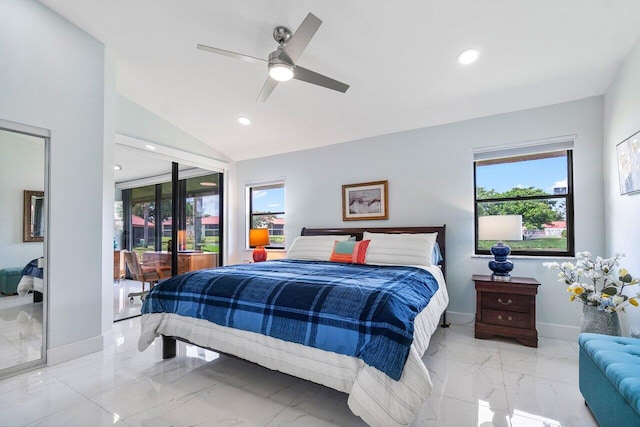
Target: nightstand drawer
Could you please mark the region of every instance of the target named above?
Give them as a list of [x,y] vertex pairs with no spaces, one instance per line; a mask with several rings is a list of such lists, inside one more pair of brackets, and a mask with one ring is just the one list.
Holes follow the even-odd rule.
[[482,308],[492,308],[500,310],[504,310],[526,312],[530,312],[531,301],[532,297],[524,295],[501,293],[484,293],[482,300]]
[[530,319],[530,315],[527,313],[516,312],[503,310],[486,309],[482,309],[482,323],[484,323],[526,329],[531,328]]

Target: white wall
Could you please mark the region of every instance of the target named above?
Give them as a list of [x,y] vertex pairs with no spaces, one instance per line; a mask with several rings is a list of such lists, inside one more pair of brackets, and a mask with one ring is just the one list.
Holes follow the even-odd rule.
[[102,236],[104,167],[114,159],[106,159],[105,142],[105,62],[103,45],[34,0],[3,0],[0,5],[0,118],[51,130],[49,198],[50,227],[48,231],[49,269],[49,308],[48,353],[50,363],[97,350],[102,346],[101,314],[104,309],[103,304],[112,304],[102,299],[103,257],[112,258],[112,252],[105,253]]
[[132,101],[121,95],[117,95],[117,114],[116,124],[117,132],[121,134],[149,141],[158,143],[165,146],[179,149],[185,152],[196,154],[220,160],[230,160],[228,157],[187,133]]
[[102,257],[102,302],[101,331],[103,339],[103,347],[113,343],[112,331],[113,319],[113,243],[114,211],[115,194],[114,189],[114,170],[116,114],[117,95],[116,91],[117,69],[117,61],[115,55],[108,49],[104,50],[104,126],[103,133],[104,137],[102,167],[102,188],[101,192],[102,198],[102,231],[101,240],[103,253],[112,255]]
[[[640,130],[640,38],[626,59],[619,73],[605,95],[604,134],[605,199],[604,200],[606,225],[606,251],[608,255],[618,252],[627,254],[622,263],[635,277],[640,276],[640,223],[638,219],[640,212],[640,194],[620,196],[616,154],[616,145]],[[640,308],[631,307],[621,317],[624,335],[628,335],[631,326],[640,329]],[[628,295],[637,294],[640,290],[637,285],[628,291]]]
[[9,268],[23,267],[33,259],[43,256],[43,242],[23,242],[23,190],[44,191],[45,160],[44,139],[27,136],[6,131],[0,130],[0,269]]
[[[235,245],[231,250],[231,262],[239,262],[250,257],[250,252],[244,250],[244,183],[286,176],[286,231],[288,245],[303,227],[447,225],[448,287],[451,299],[449,312],[468,314],[457,318],[470,320],[475,311],[475,293],[471,277],[472,273],[488,273],[487,258],[473,257],[474,233],[472,148],[514,143],[572,134],[576,135],[574,161],[576,249],[602,253],[604,248],[603,215],[602,132],[603,100],[601,96],[578,101],[370,138],[321,148],[238,162],[236,197],[239,201]],[[565,287],[556,282],[556,274],[543,268],[541,263],[549,259],[536,258],[532,259],[515,259],[514,276],[533,276],[542,283],[537,300],[537,311],[540,335],[567,336],[576,335],[580,320],[581,306],[568,303]],[[383,180],[389,180],[389,221],[344,222],[341,216],[341,184]]]

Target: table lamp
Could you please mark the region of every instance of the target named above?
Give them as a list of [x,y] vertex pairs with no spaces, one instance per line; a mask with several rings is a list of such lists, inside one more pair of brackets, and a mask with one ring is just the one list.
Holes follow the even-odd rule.
[[491,215],[478,217],[478,240],[496,240],[498,241],[490,250],[494,257],[488,264],[493,273],[491,279],[501,281],[509,281],[511,278],[510,273],[515,265],[507,258],[512,249],[502,241],[521,241],[523,236],[522,233],[522,215]]
[[253,258],[254,262],[259,262],[267,260],[267,253],[264,246],[270,244],[269,235],[269,230],[266,228],[260,228],[258,229],[250,229],[249,238],[249,243],[250,247],[255,247],[253,254]]
[[180,230],[179,228],[178,233],[178,251],[182,251],[186,250],[187,233],[186,230]]

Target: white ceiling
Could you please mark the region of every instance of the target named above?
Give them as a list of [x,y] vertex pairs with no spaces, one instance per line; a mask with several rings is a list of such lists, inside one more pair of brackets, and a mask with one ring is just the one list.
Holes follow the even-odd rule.
[[[240,160],[343,142],[361,138],[578,99],[603,94],[640,33],[640,1],[634,0],[408,0],[390,1],[374,0],[326,1],[295,0],[275,1],[167,0],[39,0],[108,46],[118,58],[118,92],[236,160]],[[197,42],[265,59],[277,46],[271,35],[274,26],[284,25],[295,31],[309,11],[324,21],[298,62],[302,66],[352,85],[346,95],[296,80],[280,84],[264,104],[255,100],[265,80],[267,68],[195,49]],[[482,53],[478,63],[464,67],[456,63],[456,55],[466,47],[479,47]],[[252,118],[252,125],[243,127],[234,120],[239,114]]]
[[[114,176],[116,184],[121,184],[130,181],[162,175],[171,174],[172,170],[172,162],[168,160],[157,158],[141,151],[137,152],[132,150],[128,150],[116,144],[115,153],[115,163],[123,168],[118,171],[114,171]],[[163,180],[170,181],[170,178]]]

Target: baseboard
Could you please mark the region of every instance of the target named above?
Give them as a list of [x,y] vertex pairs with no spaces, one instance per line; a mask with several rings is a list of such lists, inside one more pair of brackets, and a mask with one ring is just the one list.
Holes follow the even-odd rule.
[[110,346],[114,345],[114,335],[113,328],[112,328],[102,335],[102,349],[106,349]]
[[580,331],[579,327],[568,326],[555,324],[543,323],[537,322],[537,328],[539,336],[549,338],[566,340],[573,341],[577,341]]
[[[578,327],[569,326],[537,322],[536,326],[539,337],[576,341],[580,332],[580,328]],[[475,314],[455,312],[447,311],[447,322],[453,325],[474,327]]]
[[96,352],[104,349],[106,340],[104,336],[97,336],[88,339],[53,348],[47,349],[47,365],[52,366]]
[[446,311],[447,323],[450,323],[451,325],[464,326],[468,326],[473,327],[475,319],[475,314],[463,313],[458,312]]

